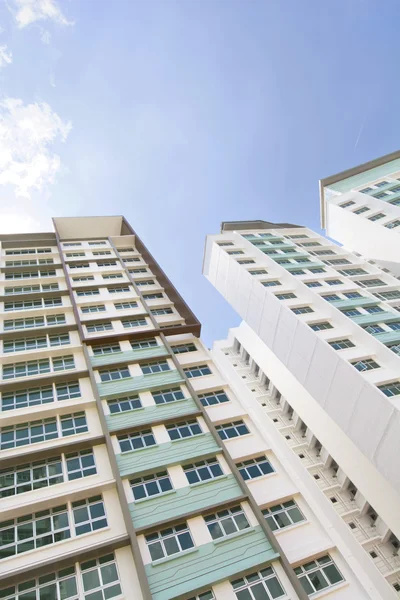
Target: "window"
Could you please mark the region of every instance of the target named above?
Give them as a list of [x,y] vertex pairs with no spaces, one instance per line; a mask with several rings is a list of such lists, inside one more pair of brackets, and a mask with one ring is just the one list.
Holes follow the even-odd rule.
[[290,500],[261,510],[272,531],[278,530],[306,520],[294,500]]
[[317,323],[309,324],[310,328],[315,331],[319,331],[329,329],[333,328],[332,327],[332,325],[328,322],[321,322]]
[[355,283],[361,286],[362,287],[371,287],[378,286],[387,285],[386,283],[379,279],[372,279],[368,280],[356,281]]
[[400,394],[400,381],[395,381],[390,383],[379,386],[377,387],[388,397],[390,397],[395,396]]
[[78,501],[72,503],[72,509],[75,528],[75,532],[77,536],[98,530],[107,526],[107,521],[105,513],[104,505],[101,494],[84,500]]
[[108,287],[107,289],[110,294],[115,293],[129,292],[131,291],[129,286],[118,286],[114,287]]
[[[121,273],[114,273],[110,274],[103,274],[102,277],[105,280],[118,279],[123,278],[123,274]],[[101,266],[105,266],[103,265],[98,265]],[[116,264],[115,262],[114,264]]]
[[354,214],[358,215],[370,210],[370,208],[365,206],[363,206],[358,209],[353,211]]
[[40,285],[33,285],[31,286],[6,287],[5,290],[5,295],[11,295],[24,294],[31,293],[40,292]]
[[351,299],[358,298],[362,298],[363,296],[358,292],[345,292],[343,293],[346,298]]
[[147,322],[145,318],[138,318],[134,319],[125,319],[121,320],[121,322],[124,328],[132,328],[142,326],[146,326]]
[[3,352],[5,353],[35,350],[47,347],[47,339],[45,336],[40,338],[24,338],[16,340],[6,341],[3,342]]
[[357,370],[362,372],[365,371],[380,368],[380,365],[376,363],[373,359],[364,359],[359,361],[351,362],[351,363]]
[[203,517],[211,536],[214,540],[231,535],[239,531],[241,531],[250,527],[249,523],[243,510],[239,504],[234,506]]
[[94,281],[94,276],[92,275],[86,275],[82,276],[72,277],[72,281],[75,282]]
[[121,379],[128,378],[131,376],[128,367],[124,367],[122,368],[118,368],[110,369],[99,371],[100,378],[102,382],[115,381]]
[[374,294],[376,296],[385,300],[399,299],[400,297],[400,291],[396,290],[392,290],[387,292],[382,292]]
[[136,269],[130,269],[129,272],[133,274],[148,273],[148,270],[145,268],[138,268]]
[[88,431],[86,419],[84,411],[83,411],[72,414],[64,415],[60,417],[62,436],[67,436],[74,435]]
[[156,445],[156,442],[151,429],[140,431],[130,434],[126,434],[118,437],[121,453],[127,452],[135,450],[139,450],[145,448]]
[[103,256],[108,255],[106,256],[111,256],[112,253],[109,251],[94,251],[92,252],[93,256]]
[[126,302],[114,303],[114,308],[115,306],[116,310],[122,310],[126,309],[137,308],[138,307],[138,303],[135,301],[128,301]]
[[230,439],[236,437],[246,435],[250,433],[246,425],[242,419],[237,421],[225,423],[221,425],[216,426],[216,429],[219,435],[222,440]]
[[83,262],[81,263],[71,263],[68,265],[70,269],[87,268],[90,266],[88,262]]
[[222,476],[224,474],[220,464],[216,458],[212,458],[214,459],[205,460],[190,464],[184,466],[183,469],[189,484],[193,484],[202,482]]
[[75,367],[74,358],[71,354],[67,356],[63,356],[55,358],[52,359],[53,365],[53,371],[57,372],[58,371],[68,370],[76,368]]
[[66,345],[70,344],[70,338],[68,333],[65,334],[55,335],[53,335],[49,336],[49,338],[50,346],[54,347],[55,346]]
[[144,374],[150,374],[162,372],[171,370],[169,364],[165,361],[161,361],[159,362],[147,363],[141,364],[141,369]]
[[348,208],[348,207],[353,205],[356,203],[353,201],[349,201],[345,202],[338,205],[343,208]]
[[248,272],[252,275],[260,275],[267,274],[267,271],[264,269],[259,269],[255,270],[251,270]]
[[194,436],[199,435],[203,433],[199,424],[196,419],[192,419],[194,420],[185,421],[175,424],[165,426],[169,435],[169,436],[172,441]]
[[122,352],[119,343],[112,343],[114,344],[110,344],[101,346],[92,346],[93,355],[96,356],[101,355],[105,355]]
[[376,214],[369,217],[368,219],[371,221],[375,221],[385,217],[386,216],[385,214],[380,212],[381,213],[376,213]]
[[336,350],[339,350],[347,348],[355,347],[355,345],[348,339],[341,339],[339,340],[331,341],[330,340],[329,345]]
[[244,253],[243,251],[239,250],[235,251],[228,251],[227,254],[230,255],[243,255]]
[[222,390],[219,390],[211,392],[205,393],[198,396],[203,406],[211,406],[230,401],[226,393]]
[[208,591],[201,593],[193,597],[189,598],[189,600],[215,600],[215,598],[214,594],[212,590],[208,590]]
[[396,219],[396,220],[390,222],[384,225],[386,228],[391,229],[395,228],[399,226],[400,226],[400,220]]
[[135,249],[132,247],[126,247],[128,248],[123,248],[117,249],[118,252],[123,253],[134,252]]
[[194,543],[189,529],[186,523],[182,523],[145,536],[146,542],[148,546],[152,561],[154,561],[179,553],[194,547]]
[[173,314],[175,312],[169,307],[165,308],[153,309],[150,311],[152,315],[157,316]]
[[235,592],[237,600],[273,600],[286,596],[285,591],[279,581],[272,567],[268,567],[259,571],[230,582]]
[[363,327],[363,328],[367,333],[374,334],[384,333],[385,331],[381,326],[377,325],[370,325]]
[[39,421],[34,421],[30,423],[25,423],[13,426],[8,426],[0,429],[0,449],[7,449],[40,442],[58,437],[56,418],[51,418]]
[[76,292],[77,296],[80,297],[86,296],[99,295],[100,293],[100,292],[98,288],[92,288],[94,289],[90,289],[78,290]]
[[80,246],[81,246],[81,242],[71,242],[67,243],[63,243],[64,248],[65,247]]
[[380,192],[376,194],[373,194],[373,197],[380,199],[385,197],[389,195],[388,193],[384,192]]
[[188,343],[184,344],[178,345],[172,347],[172,350],[174,354],[188,353],[189,352],[197,351],[197,347],[192,343]]
[[330,587],[345,580],[337,568],[334,562],[328,554],[318,559],[307,563],[294,569],[294,570],[307,594],[313,594],[328,587]]
[[329,302],[337,301],[342,299],[336,294],[328,294],[330,295],[325,295],[321,296],[323,299]]
[[323,249],[321,250],[317,250],[310,252],[314,255],[318,255],[316,256],[323,255],[333,255],[336,253],[332,250],[328,249]]
[[299,244],[300,246],[305,247],[319,246],[322,245],[318,242],[306,242],[308,243],[303,243]]
[[400,330],[400,324],[399,322],[395,322],[393,323],[388,323],[387,326],[391,329],[397,331],[395,330]]
[[384,180],[379,182],[378,182],[373,185],[377,188],[378,188],[382,187],[388,184],[389,182]]
[[47,325],[49,326],[63,324],[67,323],[66,322],[65,315],[63,314],[58,314],[49,316],[46,317]]
[[26,310],[38,308],[42,308],[42,299],[37,299],[39,300],[26,301],[4,302],[4,310],[5,312],[22,310]]
[[30,376],[46,373],[50,373],[50,363],[48,359],[43,359],[39,360],[10,364],[8,365],[3,365],[3,378],[4,380]]
[[326,260],[322,261],[326,264],[331,265],[336,265],[351,264],[349,260],[345,259],[332,259],[330,260]]
[[157,495],[159,495],[172,490],[173,488],[169,475],[167,471],[163,471],[161,472],[130,480],[131,489],[135,500],[139,500]]
[[111,322],[104,322],[102,323],[93,323],[89,325],[86,325],[87,330],[89,333],[100,332],[114,329]]
[[52,386],[47,386],[43,387],[38,387],[4,393],[2,395],[2,409],[3,411],[21,408],[26,408],[32,406],[48,403],[54,401]]
[[385,311],[379,306],[371,306],[369,307],[364,307],[364,309],[367,313],[371,314],[375,314],[380,313]]
[[297,269],[295,270],[291,270],[291,274],[294,275],[304,275],[306,274],[305,271]]
[[341,280],[337,279],[333,279],[331,280],[326,280],[326,283],[331,286],[334,285],[339,285],[343,283]]
[[322,284],[318,281],[312,281],[308,282],[304,282],[306,286],[310,288],[317,287],[321,286]]
[[238,264],[244,265],[249,264],[255,264],[255,261],[252,259],[244,259],[240,260],[237,260]]
[[100,558],[87,561],[81,564],[83,589],[85,593],[85,600],[106,600],[121,595],[122,593],[116,564],[114,554],[110,554]]
[[303,314],[310,313],[314,312],[312,308],[309,306],[305,306],[301,307],[293,308],[291,310],[296,314],[298,315]]
[[129,396],[123,397],[108,401],[108,406],[111,414],[116,414],[122,412],[126,412],[138,409],[142,407],[141,399],[135,395]]
[[0,539],[4,540],[0,546],[0,558],[5,558],[54,543],[71,537],[68,510],[66,504],[52,509],[41,511],[35,514],[28,515],[4,522],[0,526]]
[[317,267],[319,268],[310,268],[309,271],[311,273],[323,273],[327,271],[323,268]]
[[56,390],[57,400],[63,400],[76,398],[81,397],[80,387],[78,381],[71,381],[67,383],[61,383],[56,385]]
[[69,258],[74,257],[80,257],[85,256],[85,253],[83,252],[68,252],[64,255]]
[[152,396],[156,404],[161,404],[166,403],[173,402],[184,399],[184,394],[180,388],[174,388],[170,389],[164,389],[166,390],[152,392]]
[[91,241],[93,242],[89,242],[89,246],[97,246],[102,245],[102,246],[106,245],[106,242],[104,241]]
[[231,242],[217,242],[218,245],[222,247],[228,246],[232,246],[235,245]]
[[83,451],[66,454],[66,463],[68,478],[70,481],[93,475],[97,473],[93,451],[93,450],[84,450]]
[[276,471],[274,469],[269,461],[266,456],[260,456],[255,458],[243,461],[244,462],[237,463],[237,467],[244,480],[249,480],[264,476]]
[[125,264],[133,262],[140,262],[141,258],[137,257],[134,257],[126,258],[124,256],[123,260]]
[[17,330],[22,329],[39,327],[44,326],[44,317],[33,317],[25,319],[5,320],[4,323],[4,331]]
[[158,347],[157,340],[153,338],[151,339],[143,340],[136,342],[131,341],[131,346],[133,350],[139,349],[143,349],[153,347]]
[[33,464],[27,464],[13,468],[3,469],[0,473],[0,498],[4,498],[57,484],[63,482],[62,466],[61,457],[58,456],[47,460],[37,461]]
[[185,373],[188,378],[192,378],[209,375],[213,373],[212,372],[208,365],[198,365],[200,366],[196,366],[184,368]]
[[280,300],[284,300],[296,298],[298,297],[293,293],[285,293],[283,294],[276,294],[276,298],[277,298]]
[[272,280],[274,281],[267,281],[261,282],[264,287],[270,287],[277,286],[281,285],[281,282],[277,280]]
[[357,268],[355,269],[339,270],[339,273],[346,276],[353,276],[367,274],[367,273],[368,272],[363,269]]
[[87,306],[81,307],[81,312],[85,314],[90,313],[105,312],[106,308],[105,309],[105,305],[89,305],[91,306]]
[[348,317],[360,316],[362,314],[359,310],[355,309],[339,309],[341,313]]
[[140,287],[142,286],[146,286],[155,285],[155,281],[153,280],[144,280],[136,282],[136,285]]
[[143,294],[143,299],[148,300],[160,299],[164,298],[164,297],[163,293],[154,293],[150,294]]
[[[98,267],[105,267],[116,266],[117,264],[118,263],[114,260],[97,260],[96,263]],[[110,275],[105,276],[107,277],[102,277],[109,279],[110,277]],[[122,277],[122,274],[118,274],[117,277]]]

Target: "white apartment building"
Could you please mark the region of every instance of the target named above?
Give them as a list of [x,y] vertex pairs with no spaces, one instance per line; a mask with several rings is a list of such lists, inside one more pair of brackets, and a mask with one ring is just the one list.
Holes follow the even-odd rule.
[[[228,339],[214,344],[212,356],[216,364],[286,470],[297,490],[352,571],[367,597],[397,598],[400,592],[400,560],[398,556],[400,532],[399,406],[400,384],[400,286],[396,277],[373,261],[336,244],[305,227],[260,221],[223,223],[220,234],[207,236],[204,259],[204,274],[243,318],[242,326],[229,332]],[[290,550],[284,546],[283,532],[278,532],[283,547],[291,561]],[[341,589],[329,593],[340,597]]]

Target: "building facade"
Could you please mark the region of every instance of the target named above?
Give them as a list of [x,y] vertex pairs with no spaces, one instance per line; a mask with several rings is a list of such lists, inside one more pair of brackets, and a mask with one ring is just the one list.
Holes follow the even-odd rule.
[[[353,575],[365,586],[366,597],[397,598],[400,591],[400,560],[398,556],[400,529],[399,513],[400,497],[399,441],[400,349],[399,281],[389,269],[325,238],[306,228],[293,225],[254,221],[223,223],[220,234],[207,237],[204,259],[204,274],[243,318],[242,326],[229,332],[228,339],[214,344],[213,359],[247,409],[281,463],[285,466],[303,499],[314,513],[335,546],[351,567]],[[339,587],[332,597],[342,597]],[[290,554],[279,531],[284,550]],[[297,565],[296,557],[290,556],[291,564]]]
[[[342,590],[341,598],[369,598],[304,499],[293,499],[294,485],[277,456],[271,457],[270,445],[199,339],[200,324],[124,217],[54,218],[54,233],[1,235],[1,315],[0,448],[1,452],[0,537],[0,597],[4,600],[108,600],[112,598],[132,600],[197,600],[306,599],[310,589]],[[274,530],[287,520],[295,527],[310,521],[306,543],[298,534],[296,551],[282,545]]]

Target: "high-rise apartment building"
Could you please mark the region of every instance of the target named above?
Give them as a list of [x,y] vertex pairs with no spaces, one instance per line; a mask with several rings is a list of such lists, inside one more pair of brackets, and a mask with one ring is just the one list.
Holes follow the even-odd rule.
[[[305,499],[295,496],[296,488],[284,462],[271,452],[270,444],[199,339],[200,324],[129,224],[122,217],[54,218],[55,233],[0,235],[1,339],[0,422],[0,599],[5,600],[173,600],[244,600],[305,599],[310,591],[340,589],[346,600],[369,597]],[[275,530],[292,525],[280,540]],[[297,527],[307,523],[306,536]]]
[[[331,556],[335,559],[338,551],[364,589],[363,596],[351,591],[351,598],[397,598],[400,593],[400,466],[398,457],[400,453],[400,284],[397,277],[398,254],[393,250],[399,247],[393,210],[400,211],[395,202],[400,170],[400,160],[396,154],[321,181],[322,218],[328,234],[341,242],[342,247],[307,228],[287,223],[276,224],[262,221],[222,223],[221,234],[207,236],[203,273],[244,319],[239,328],[231,330],[226,340],[215,343],[212,358],[270,445],[271,450],[290,475],[301,502],[306,502],[334,546]],[[304,524],[275,533],[296,569],[300,559],[292,554],[290,537],[296,529],[307,536]],[[379,189],[387,189],[387,215],[376,218],[376,213],[384,211],[382,198],[376,198]],[[343,598],[343,590],[340,585],[329,589],[330,597]],[[314,561],[319,552],[310,549],[310,560]],[[307,589],[309,594],[318,590]]]

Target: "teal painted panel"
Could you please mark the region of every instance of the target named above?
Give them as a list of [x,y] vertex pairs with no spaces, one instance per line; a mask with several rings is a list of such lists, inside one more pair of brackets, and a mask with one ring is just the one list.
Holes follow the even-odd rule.
[[328,188],[342,193],[346,192],[356,187],[363,185],[367,186],[368,183],[385,176],[393,172],[400,170],[400,158],[387,163],[342,180],[328,186]]
[[369,298],[363,297],[365,298],[357,298],[335,301],[329,303],[334,307],[339,308],[348,308],[368,306],[375,305],[381,302],[377,299]]
[[375,338],[383,343],[386,344],[400,341],[400,331],[391,331],[393,332],[388,332],[376,334],[373,334]]
[[400,314],[397,312],[395,313],[391,311],[384,311],[384,312],[372,314],[350,317],[354,322],[360,325],[370,325],[380,323],[388,323],[398,321],[400,321]]
[[299,269],[320,268],[325,268],[326,266],[324,263],[320,262],[311,262],[311,261],[307,263],[289,264],[282,264],[283,267],[290,271]]
[[197,406],[192,398],[186,399],[159,405],[147,406],[140,409],[125,412],[116,414],[106,415],[106,419],[109,431],[111,432],[148,423],[154,423],[158,421],[164,421],[169,418],[174,417],[185,417],[198,412]]
[[178,489],[171,493],[135,503],[131,503],[129,506],[133,522],[136,528],[150,526],[154,524],[168,519],[182,516],[195,511],[200,511],[217,503],[221,503],[241,497],[243,494],[234,476],[229,475],[215,480]]
[[129,393],[137,392],[145,390],[157,389],[166,386],[183,383],[183,379],[177,370],[171,370],[164,372],[133,377],[121,380],[104,383],[98,383],[97,386],[101,398],[106,399],[111,399]]
[[278,557],[262,531],[260,525],[248,531],[218,543],[213,542],[199,546],[197,550],[160,563],[146,565],[145,568],[148,579],[153,600],[170,600],[180,595],[189,593],[199,588],[209,587],[218,582],[235,576],[238,572],[249,569],[255,569],[266,565]]
[[311,256],[310,255],[304,252],[296,252],[294,251],[292,252],[279,255],[273,255],[270,257],[277,260],[285,258],[291,259],[289,258],[308,258]]
[[186,439],[168,442],[144,449],[129,452],[122,454],[117,454],[116,457],[121,477],[125,477],[144,472],[151,472],[158,469],[172,465],[179,464],[184,461],[201,458],[205,455],[211,455],[221,451],[219,447],[210,433],[208,433]]
[[[267,245],[268,249],[296,249],[296,245],[292,243],[283,242],[278,244],[276,243],[269,245]],[[273,240],[274,238],[268,238]],[[279,238],[275,238],[277,241]]]
[[169,353],[165,346],[161,345],[160,346],[115,353],[105,355],[91,356],[90,359],[93,367],[97,367],[114,364],[123,361],[131,362],[133,363],[139,361],[137,360],[152,358],[167,356]]

